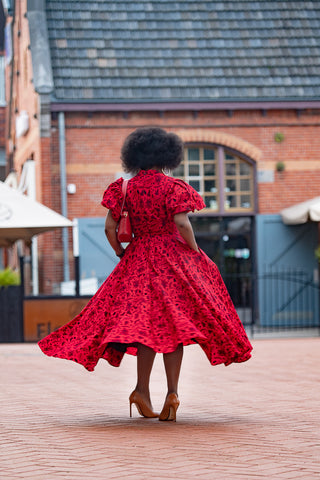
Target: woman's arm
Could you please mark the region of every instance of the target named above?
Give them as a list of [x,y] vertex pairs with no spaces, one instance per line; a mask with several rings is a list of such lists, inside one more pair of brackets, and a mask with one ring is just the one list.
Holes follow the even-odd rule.
[[121,256],[124,252],[125,251],[117,239],[116,230],[118,223],[113,218],[111,214],[111,211],[109,209],[105,222],[105,233],[108,240],[111,246],[114,250],[117,256]]
[[188,213],[185,212],[174,215],[173,219],[175,224],[176,225],[179,232],[183,238],[187,243],[189,247],[198,252],[199,252],[199,249],[196,243],[193,230],[187,214]]

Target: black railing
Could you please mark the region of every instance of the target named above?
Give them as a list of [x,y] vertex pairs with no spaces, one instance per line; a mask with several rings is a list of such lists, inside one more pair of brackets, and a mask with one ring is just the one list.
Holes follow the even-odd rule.
[[[223,275],[224,280],[242,322],[250,334],[298,330],[316,330],[320,335],[320,311],[319,304],[320,292],[318,278],[303,270],[294,268],[265,266],[263,271],[257,275],[249,273],[237,273]],[[16,287],[9,290],[0,288],[0,342],[7,341],[23,341],[23,298],[50,298],[54,299],[61,298],[60,296],[23,297],[23,288]],[[79,297],[79,280],[75,290],[75,297]]]
[[319,299],[319,282],[312,274],[301,269],[284,267],[274,267],[266,266],[261,274],[257,278],[258,309],[257,316],[254,320],[254,331],[266,331],[271,330],[276,331],[283,330],[320,328]]
[[10,286],[6,287],[0,287],[0,343],[23,342],[24,338],[23,325],[23,292],[21,286]]

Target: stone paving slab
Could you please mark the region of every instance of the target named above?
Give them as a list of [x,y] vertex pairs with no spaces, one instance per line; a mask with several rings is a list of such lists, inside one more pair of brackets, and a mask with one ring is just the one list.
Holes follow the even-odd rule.
[[[117,479],[138,480],[153,479],[158,480],[185,479],[208,480],[269,480],[296,479],[315,480],[320,478],[320,338],[254,340],[254,358],[243,364],[211,367],[198,345],[186,347],[182,370],[180,394],[181,403],[176,423],[141,418],[134,408],[134,418],[129,418],[128,397],[135,384],[136,359],[127,355],[120,368],[111,367],[104,361],[100,361],[94,373],[90,373],[78,364],[44,356],[35,344],[22,344],[0,345],[0,369],[1,381],[0,404],[0,480],[24,479],[37,480],[65,479],[70,480],[109,480]],[[165,377],[161,356],[158,355],[151,381],[153,402],[156,411],[161,409],[165,393]]]

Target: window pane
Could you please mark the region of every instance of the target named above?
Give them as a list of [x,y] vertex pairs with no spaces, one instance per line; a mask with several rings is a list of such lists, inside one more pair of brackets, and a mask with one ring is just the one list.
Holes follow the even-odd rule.
[[189,185],[192,186],[198,193],[200,190],[200,181],[195,181],[191,180],[193,181],[189,181]]
[[206,192],[211,192],[213,193],[217,191],[216,185],[216,181],[214,180],[205,180],[204,184],[204,188]]
[[246,164],[248,163],[242,162],[240,164],[240,175],[250,175],[251,170],[250,165]]
[[[253,166],[248,162],[230,151],[224,148],[224,160],[223,171],[219,172],[218,149],[213,146],[192,146],[186,147],[185,152],[184,163],[174,170],[174,175],[187,181],[196,191],[202,195],[207,208],[216,211],[220,210],[227,213],[230,209],[239,210],[252,210],[254,206],[253,197]],[[223,184],[223,204],[219,204],[219,198],[218,194],[220,186],[218,178],[219,174],[225,177],[220,179]]]
[[173,170],[173,175],[176,177],[180,177],[184,176],[184,164],[180,164],[177,168]]
[[219,233],[220,228],[219,223],[219,221],[214,218],[210,217],[192,216],[191,215],[190,220],[190,221],[194,229],[198,234],[198,232],[213,233]]
[[206,196],[204,197],[204,201],[205,203],[207,208],[213,209],[216,210],[218,209],[218,205],[217,202],[216,197],[212,196]]
[[236,164],[234,163],[226,163],[225,167],[226,173],[226,175],[231,176],[232,174],[232,176],[236,175]]
[[236,208],[237,204],[236,199],[238,198],[234,195],[228,195],[226,200],[225,201],[225,208],[226,210],[230,208]]
[[191,161],[199,161],[200,157],[199,153],[199,149],[197,148],[189,148],[188,151],[188,160]]
[[240,198],[241,208],[251,208],[251,199],[250,195],[241,195]]
[[226,180],[226,186],[225,191],[228,192],[232,191],[236,191],[236,181],[234,180]]
[[189,176],[199,176],[200,174],[200,167],[199,165],[195,165],[191,164],[190,166],[189,164]]
[[225,221],[226,229],[229,233],[234,234],[242,234],[246,232],[250,232],[251,228],[251,218],[249,217],[243,217],[234,223],[234,218],[226,218]]
[[215,176],[216,172],[216,167],[214,163],[210,163],[212,164],[204,164],[204,175],[209,176]]
[[214,160],[215,156],[215,151],[211,149],[204,149],[203,154],[204,161],[205,160]]
[[250,189],[250,180],[248,179],[240,179],[240,190],[243,191],[249,191]]

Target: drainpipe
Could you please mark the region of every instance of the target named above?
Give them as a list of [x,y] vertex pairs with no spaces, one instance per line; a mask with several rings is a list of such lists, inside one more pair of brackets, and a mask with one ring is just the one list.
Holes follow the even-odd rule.
[[[60,174],[61,203],[61,214],[66,217],[68,216],[67,207],[67,194],[66,171],[66,157],[65,134],[65,119],[64,112],[59,112],[58,116],[59,136],[59,152]],[[64,281],[69,281],[70,279],[69,261],[68,248],[69,239],[68,238],[68,231],[67,227],[62,229],[63,253],[64,277]]]
[[[10,95],[9,99],[8,120],[8,131],[7,138],[11,146],[12,144],[12,151],[13,152],[9,151],[8,161],[9,159],[9,167],[5,173],[10,173],[14,168],[14,162],[13,158],[14,152],[14,146],[13,142],[11,143],[12,127],[12,123],[14,116],[12,111],[13,105],[13,92],[14,70],[14,64],[15,66],[14,57],[15,53],[14,44],[14,36],[15,14],[15,2],[13,2],[11,16],[12,14],[11,37],[11,41],[12,55],[11,62],[10,85]],[[9,16],[11,14],[8,12]]]

